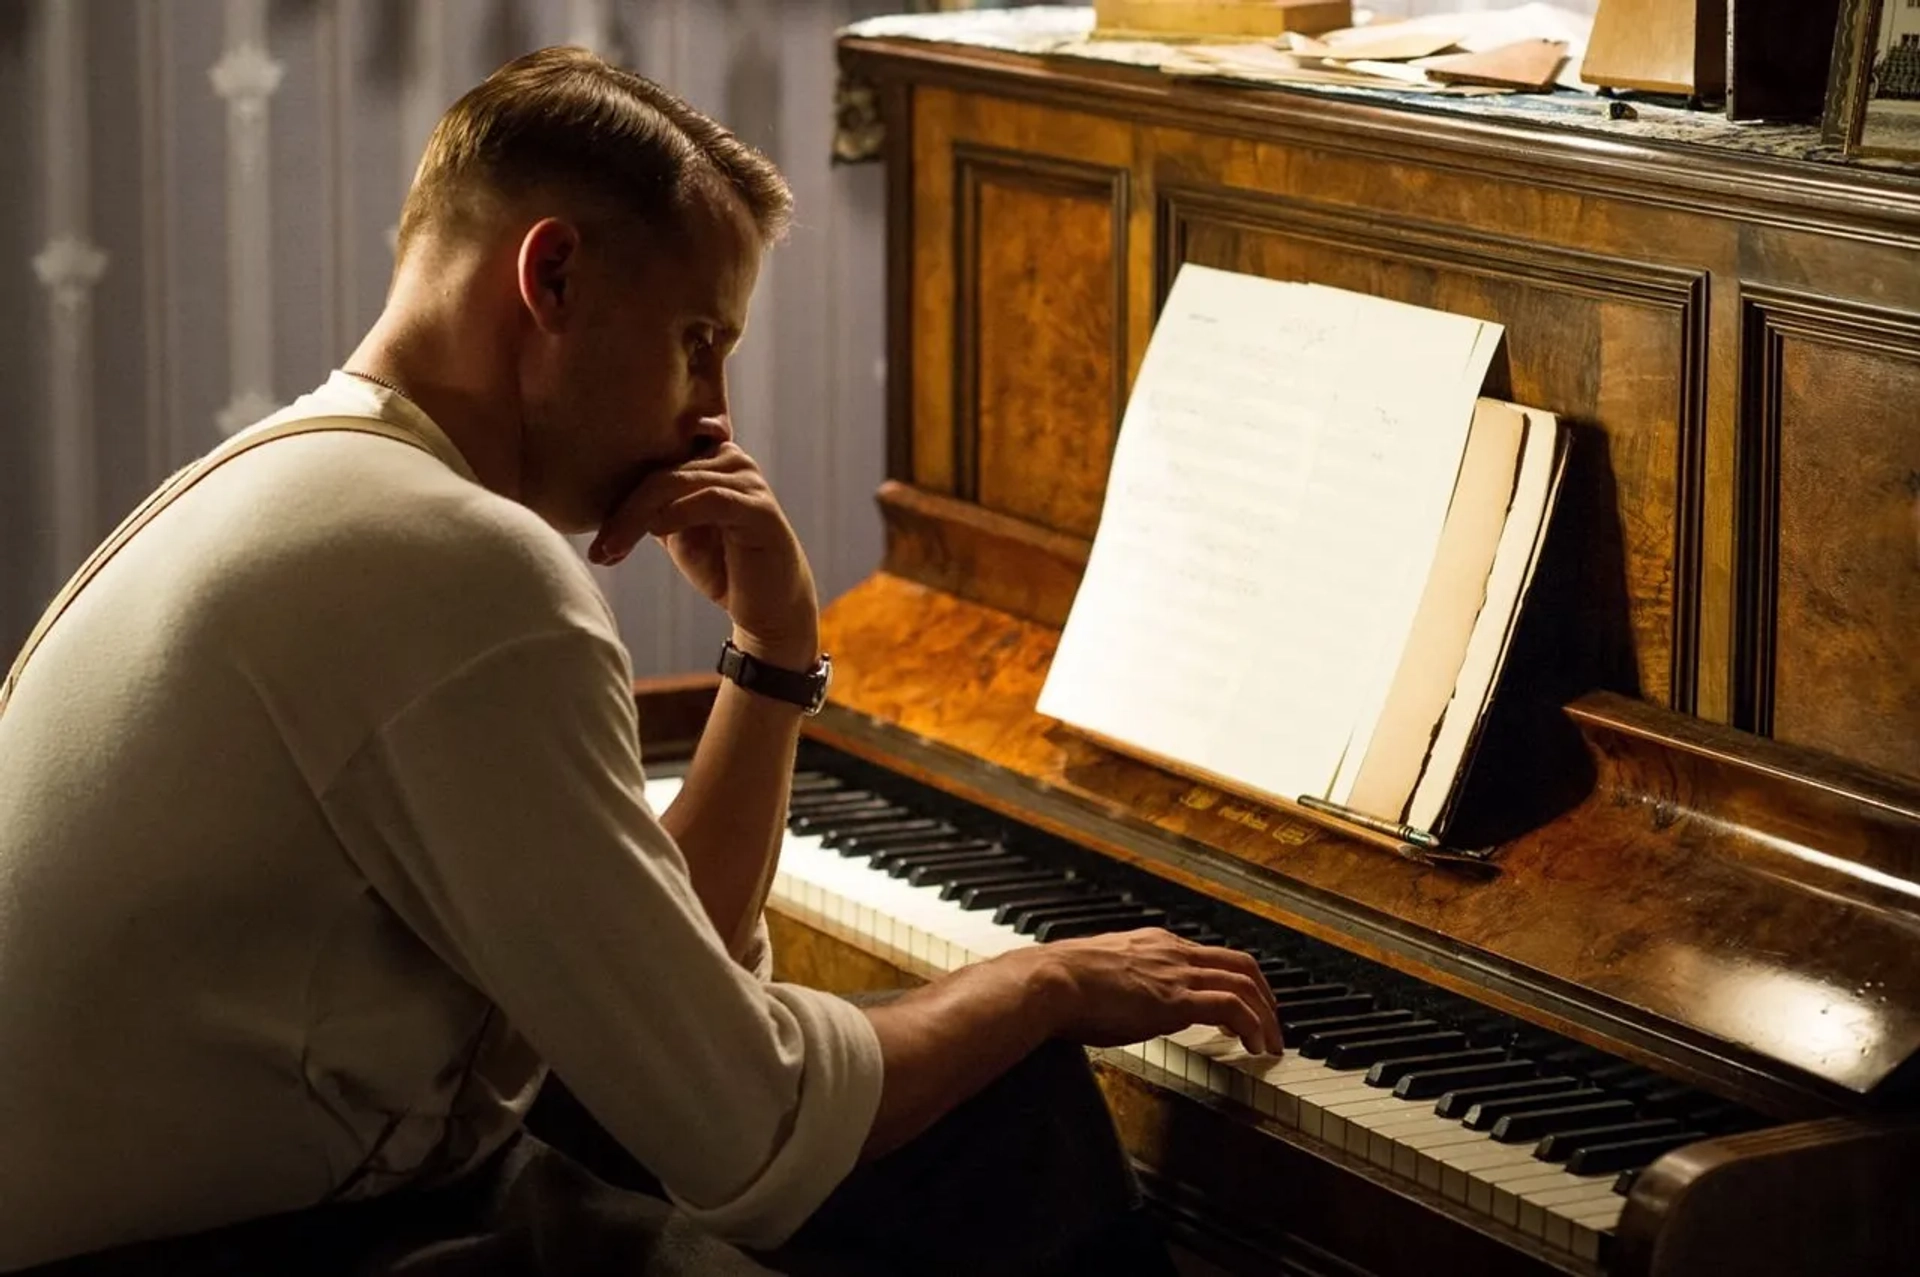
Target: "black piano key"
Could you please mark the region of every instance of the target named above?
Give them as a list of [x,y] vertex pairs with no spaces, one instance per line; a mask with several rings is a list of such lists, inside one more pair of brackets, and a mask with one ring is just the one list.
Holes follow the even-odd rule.
[[1607,1082],[1606,1090],[1617,1097],[1631,1099],[1643,1104],[1649,1096],[1669,1086],[1668,1080],[1648,1070],[1640,1069],[1633,1075]]
[[978,887],[1029,887],[1037,883],[1061,881],[1061,875],[1055,870],[1028,867],[1019,869],[998,868],[955,873],[941,890],[941,899],[957,902],[966,890]]
[[1638,1176],[1640,1168],[1631,1168],[1620,1172],[1616,1178],[1612,1187],[1613,1192],[1622,1196],[1629,1195]]
[[944,887],[954,881],[956,875],[963,875],[973,871],[1003,868],[1007,857],[975,858],[919,862],[909,865],[904,876],[910,885],[929,887]]
[[932,818],[917,817],[891,821],[887,821],[832,831],[822,836],[822,846],[841,850],[848,855],[866,855],[883,846],[919,840],[923,841],[944,837],[957,837],[958,833],[951,824]]
[[873,868],[884,871],[890,870],[897,864],[915,865],[936,860],[954,860],[964,857],[984,861],[1016,862],[1025,866],[1030,863],[1013,855],[1000,845],[982,841],[954,840],[942,844],[909,848],[874,850],[868,858]]
[[1471,1130],[1490,1130],[1498,1121],[1511,1114],[1544,1110],[1569,1104],[1597,1101],[1607,1098],[1607,1094],[1597,1088],[1587,1087],[1569,1079],[1566,1089],[1520,1097],[1478,1101],[1471,1105],[1462,1118],[1464,1125]]
[[1436,1104],[1435,1111],[1438,1116],[1451,1119],[1463,1119],[1474,1105],[1483,1102],[1535,1099],[1545,1095],[1578,1089],[1581,1085],[1576,1079],[1566,1076],[1528,1077],[1512,1082],[1470,1086],[1445,1092]]
[[834,792],[808,795],[797,795],[790,798],[788,808],[790,820],[799,816],[837,811],[848,811],[889,807],[894,805],[890,801],[864,790],[843,790]]
[[1166,925],[1166,929],[1197,944],[1217,946],[1226,946],[1227,942],[1226,937],[1205,924],[1188,919],[1170,919]]
[[1596,1100],[1508,1114],[1495,1123],[1491,1131],[1491,1138],[1498,1143],[1517,1143],[1537,1140],[1558,1131],[1631,1119],[1634,1113],[1633,1104],[1622,1100]]
[[1358,993],[1323,997],[1304,1002],[1294,1002],[1289,995],[1290,991],[1281,991],[1279,995],[1278,1010],[1284,1032],[1290,1036],[1296,1033],[1300,1024],[1316,1018],[1363,1013],[1374,1009],[1374,995]]
[[1582,1148],[1567,1161],[1567,1173],[1578,1175],[1602,1174],[1644,1167],[1671,1150],[1708,1138],[1705,1133],[1695,1130],[1683,1130],[1662,1135]]
[[[978,868],[998,863],[999,857],[983,857],[977,854],[959,853],[948,856],[933,856],[890,862],[884,869],[890,876],[907,879],[915,885],[939,886],[944,880],[942,874],[957,869]],[[913,875],[925,871],[919,882],[915,882]]]
[[1374,1062],[1365,1081],[1370,1086],[1395,1088],[1404,1076],[1422,1071],[1490,1064],[1506,1058],[1503,1047],[1464,1047],[1416,1055],[1383,1057]]
[[1063,890],[1080,881],[1062,873],[1055,873],[1044,881],[978,885],[967,888],[959,898],[962,907],[969,910],[995,908],[1006,902],[1033,896],[1047,890]]
[[1726,1101],[1717,1101],[1707,1096],[1707,1102],[1699,1106],[1684,1109],[1675,1117],[1692,1129],[1706,1131],[1712,1134],[1728,1134],[1753,1128],[1759,1122],[1755,1116],[1739,1105]]
[[1392,1009],[1301,1020],[1296,1022],[1296,1031],[1299,1036],[1300,1053],[1309,1058],[1322,1058],[1332,1042],[1343,1039],[1336,1037],[1327,1037],[1319,1048],[1312,1048],[1312,1044],[1324,1034],[1335,1035],[1354,1030],[1365,1030],[1404,1024],[1415,1019],[1414,1013],[1405,1009]]
[[1121,911],[1106,914],[1053,920],[1042,923],[1035,934],[1035,938],[1042,943],[1157,925],[1166,916],[1162,910],[1137,906],[1133,912]]
[[1510,1016],[1484,1009],[1467,1006],[1458,1009],[1448,1016],[1450,1024],[1464,1032],[1474,1045],[1501,1045],[1513,1048],[1522,1032],[1522,1026]]
[[1593,1048],[1581,1044],[1562,1041],[1542,1051],[1527,1052],[1559,1072],[1567,1072],[1583,1077],[1592,1070],[1608,1066],[1616,1062],[1613,1058]]
[[1285,991],[1283,1003],[1287,1004],[1298,1003],[1302,1005],[1350,995],[1355,991],[1348,985],[1328,982],[1320,982],[1290,987]]
[[790,798],[843,791],[849,787],[838,778],[819,772],[798,772],[794,775],[790,789]]
[[1645,1137],[1668,1134],[1683,1129],[1680,1123],[1666,1117],[1587,1127],[1574,1130],[1557,1132],[1542,1139],[1536,1148],[1535,1155],[1540,1161],[1565,1162],[1578,1151],[1590,1146],[1612,1144]]
[[[1042,922],[1137,909],[1147,907],[1123,894],[1115,893],[1095,897],[1082,901],[1014,910],[1008,914],[1005,925],[1009,925],[1020,934],[1033,935]],[[1155,910],[1164,918],[1164,912]]]
[[1593,1085],[1609,1088],[1625,1083],[1645,1074],[1646,1070],[1640,1066],[1624,1061],[1615,1060],[1585,1071],[1586,1080]]
[[1439,1031],[1441,1027],[1437,1020],[1415,1019],[1411,1011],[1393,1010],[1320,1020],[1309,1020],[1296,1024],[1294,1035],[1299,1043],[1299,1053],[1306,1058],[1325,1058],[1332,1049],[1345,1042],[1379,1037],[1384,1033],[1413,1033]]
[[1282,964],[1261,964],[1262,975],[1266,978],[1269,987],[1277,991],[1284,989],[1304,987],[1315,983],[1314,978],[1310,972],[1304,968]]
[[966,860],[982,863],[994,863],[1017,859],[991,844],[977,845],[956,844],[940,848],[924,848],[913,851],[892,851],[875,853],[869,860],[873,868],[902,877],[914,867],[930,864],[951,864]]
[[1016,916],[1028,910],[1053,906],[1104,905],[1117,905],[1129,903],[1121,893],[1095,891],[1083,884],[1071,884],[1056,888],[1041,888],[1007,900],[996,909],[992,920],[999,925],[1014,927]]
[[997,849],[999,845],[991,841],[963,834],[942,822],[931,831],[893,836],[857,831],[831,842],[823,841],[823,845],[833,846],[844,856],[874,858],[877,865],[883,863],[879,858],[899,854],[964,850],[983,850]]
[[1644,1105],[1649,1111],[1663,1115],[1703,1102],[1703,1094],[1694,1088],[1677,1083],[1669,1083],[1650,1092],[1644,1098]]
[[1347,1069],[1369,1066],[1380,1060],[1394,1057],[1429,1055],[1464,1048],[1464,1036],[1453,1029],[1392,1033],[1342,1042],[1331,1049],[1326,1058],[1330,1068]]
[[1537,1068],[1531,1061],[1504,1058],[1504,1048],[1494,1048],[1498,1053],[1486,1062],[1427,1068],[1403,1073],[1395,1083],[1394,1095],[1407,1099],[1430,1099],[1464,1089],[1483,1087],[1503,1082],[1529,1080],[1537,1075]]
[[881,804],[870,807],[863,806],[844,810],[833,810],[817,813],[805,813],[789,819],[789,827],[794,833],[825,836],[832,833],[850,831],[870,826],[909,819],[912,815],[905,808]]

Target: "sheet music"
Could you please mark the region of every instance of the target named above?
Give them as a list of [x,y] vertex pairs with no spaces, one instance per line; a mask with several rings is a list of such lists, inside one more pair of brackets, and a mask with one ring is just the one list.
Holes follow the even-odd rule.
[[1472,406],[1500,330],[1477,321],[1332,289],[1273,281],[1188,265],[1168,297],[1130,400],[1115,453],[1101,528],[1039,705],[1041,712],[1121,742],[1283,797],[1330,794],[1350,745],[1372,727],[1359,717],[1383,697],[1416,606],[1460,460]]

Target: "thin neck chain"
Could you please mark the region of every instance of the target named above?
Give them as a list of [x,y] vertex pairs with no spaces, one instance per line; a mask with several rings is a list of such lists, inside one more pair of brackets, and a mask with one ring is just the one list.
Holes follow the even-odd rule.
[[392,381],[374,374],[353,369],[344,368],[341,370],[348,375],[379,386],[388,390],[404,399],[411,401],[404,391]]

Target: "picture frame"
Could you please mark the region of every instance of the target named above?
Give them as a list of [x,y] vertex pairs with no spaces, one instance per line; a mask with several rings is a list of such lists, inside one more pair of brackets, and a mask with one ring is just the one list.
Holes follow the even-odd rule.
[[1920,0],[1842,0],[1831,60],[1827,100],[1822,123],[1822,140],[1849,155],[1900,159],[1920,163]]

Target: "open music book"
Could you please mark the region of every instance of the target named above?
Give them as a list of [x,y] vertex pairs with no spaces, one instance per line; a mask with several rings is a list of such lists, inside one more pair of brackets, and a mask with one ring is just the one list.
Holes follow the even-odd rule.
[[1320,800],[1438,835],[1449,815],[1514,630],[1565,466],[1565,435],[1552,413],[1479,397],[1501,330],[1497,324],[1343,291],[1184,265],[1163,308],[1126,410],[1092,553],[1037,708],[1123,751],[1266,801]]

